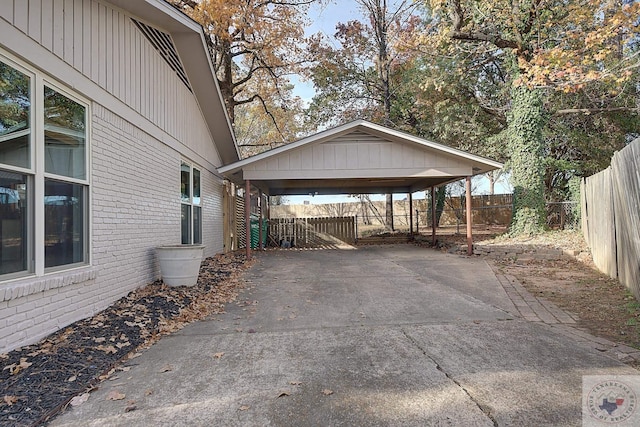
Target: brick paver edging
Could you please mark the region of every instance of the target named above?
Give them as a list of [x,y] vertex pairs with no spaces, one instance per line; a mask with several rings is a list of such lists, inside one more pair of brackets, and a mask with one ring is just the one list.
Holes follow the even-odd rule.
[[640,351],[632,347],[595,336],[577,327],[577,319],[564,311],[548,300],[536,297],[527,291],[519,281],[514,276],[497,272],[493,266],[491,266],[498,280],[511,300],[518,312],[514,314],[528,321],[547,324],[560,334],[570,337],[611,357],[625,363],[632,362],[640,362]]

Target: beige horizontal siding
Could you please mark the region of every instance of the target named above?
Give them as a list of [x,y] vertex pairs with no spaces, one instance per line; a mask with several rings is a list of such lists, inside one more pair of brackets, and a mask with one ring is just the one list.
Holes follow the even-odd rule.
[[129,15],[107,3],[94,0],[0,0],[0,16],[32,39],[116,97],[177,140],[187,143],[191,149],[199,153],[215,164],[221,164],[210,134],[194,96],[131,20]]

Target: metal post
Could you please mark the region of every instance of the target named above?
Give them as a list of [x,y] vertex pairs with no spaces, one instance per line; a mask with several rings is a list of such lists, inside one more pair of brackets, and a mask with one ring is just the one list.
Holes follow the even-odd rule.
[[432,246],[435,247],[436,243],[436,206],[435,191],[435,187],[431,186],[431,201],[432,225],[431,223],[432,229]]
[[472,212],[472,207],[471,184],[471,176],[466,176],[466,212],[467,234],[467,254],[472,256],[473,252],[473,248],[472,225],[473,221]]
[[258,204],[259,214],[259,224],[258,222],[259,230],[259,239],[258,248],[262,250],[263,248],[264,250],[263,239],[263,205],[263,195],[261,190],[259,190]]
[[251,197],[251,187],[250,180],[245,180],[245,215],[246,237],[245,241],[246,249],[246,257],[248,261],[251,257],[251,232],[250,219]]
[[417,209],[415,210],[416,218],[416,234],[419,234],[419,210]]
[[413,236],[413,202],[412,195],[411,191],[408,195],[409,201],[409,230],[410,236]]

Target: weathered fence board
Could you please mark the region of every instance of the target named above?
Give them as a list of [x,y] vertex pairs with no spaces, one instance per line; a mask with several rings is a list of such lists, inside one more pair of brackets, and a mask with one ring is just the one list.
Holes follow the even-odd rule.
[[356,238],[356,217],[333,217],[331,218],[272,218],[269,222],[269,233],[273,241],[282,244],[285,242],[294,246],[320,246],[333,243],[342,242],[351,244],[355,242]]
[[[280,205],[271,207],[271,216],[278,218],[332,217],[340,217],[357,216],[359,223],[367,228],[377,230],[385,227],[385,219],[386,205],[384,201],[377,201],[367,202],[356,201],[352,202],[300,205]],[[478,225],[502,225],[507,226],[511,223],[513,201],[511,193],[499,195],[472,195],[473,224]],[[552,228],[575,227],[572,205],[568,202],[547,203],[547,223]],[[439,226],[463,224],[466,222],[466,208],[460,196],[447,197],[440,220]],[[430,201],[423,199],[413,199],[413,223],[411,227],[419,226],[424,228],[431,225]],[[394,205],[394,224],[397,230],[408,230],[410,219],[409,204],[408,200],[395,200]]]
[[595,265],[603,272],[613,278],[617,278],[615,229],[611,167],[589,177],[586,187],[586,205],[583,211],[586,213],[588,224],[588,233],[586,239],[590,247]]
[[584,236],[591,250],[595,265],[602,271],[623,284],[640,300],[640,138],[614,155],[609,168],[583,180],[581,198]]
[[235,212],[236,236],[237,248],[246,248],[246,231],[245,208],[245,201],[243,197],[235,197]]
[[624,284],[636,295],[640,295],[640,159],[640,144],[635,144],[626,148],[624,153],[620,152],[613,156],[611,169],[614,186],[615,226],[617,249],[617,271],[620,282]]

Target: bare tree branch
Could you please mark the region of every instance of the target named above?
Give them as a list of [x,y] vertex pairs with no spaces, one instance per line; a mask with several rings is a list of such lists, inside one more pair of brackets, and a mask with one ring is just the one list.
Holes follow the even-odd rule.
[[518,49],[519,45],[514,41],[506,40],[496,34],[490,34],[472,31],[462,31],[464,24],[464,10],[461,5],[460,0],[452,0],[451,2],[450,15],[453,22],[453,28],[450,33],[450,38],[466,41],[478,41],[491,43],[500,48],[505,48]]
[[605,108],[583,108],[563,109],[555,111],[555,115],[573,114],[577,113],[590,114],[602,113],[613,112],[636,112],[640,113],[640,108],[636,107],[609,107]]

